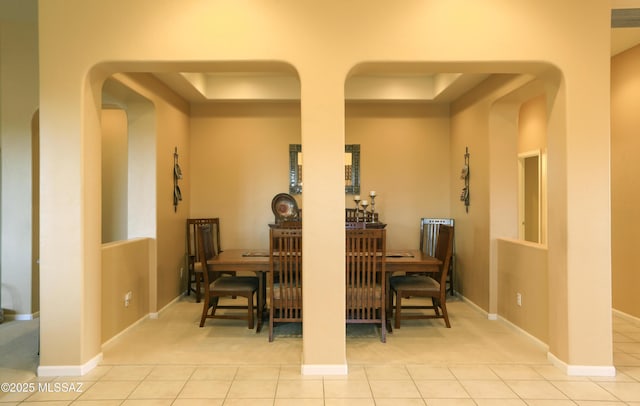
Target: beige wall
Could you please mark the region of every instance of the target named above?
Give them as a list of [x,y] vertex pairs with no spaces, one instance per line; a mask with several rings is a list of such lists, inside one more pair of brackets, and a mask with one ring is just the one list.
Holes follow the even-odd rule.
[[[548,343],[549,309],[552,305],[549,301],[548,291],[547,262],[547,249],[539,244],[530,243],[522,241],[501,239],[498,243],[498,282],[499,286],[498,311],[500,316],[524,330],[544,343]],[[516,294],[521,294],[521,305],[517,305]]]
[[638,213],[638,203],[640,196],[638,185],[638,175],[640,171],[637,155],[640,145],[638,130],[640,123],[637,107],[640,103],[640,46],[635,47],[612,58],[611,71],[612,78],[611,85],[612,178],[612,264],[613,308],[640,319],[640,301],[638,297],[637,287],[640,286],[640,260],[637,255],[640,238],[640,217]]
[[539,167],[538,171],[540,175],[538,190],[533,193],[538,195],[538,201],[540,205],[538,209],[539,223],[539,230],[534,230],[535,234],[539,235],[539,243],[546,244],[547,238],[547,164],[547,96],[543,93],[532,98],[523,103],[520,109],[518,120],[518,154],[536,152],[540,153],[538,163]]
[[[183,171],[185,178],[190,178],[191,186],[189,217],[219,217],[221,222],[221,238],[222,248],[268,248],[268,224],[275,222],[270,200],[278,193],[288,193],[289,183],[289,144],[300,144],[300,102],[234,102],[197,105],[192,109],[190,121],[190,168],[188,172]],[[302,202],[298,195],[300,207]]]
[[[423,103],[378,102],[374,103],[348,103],[346,109],[345,126],[345,143],[350,144],[361,144],[361,193],[363,200],[371,190],[377,191],[376,208],[382,222],[387,223],[387,248],[419,248],[419,220],[423,217],[450,217],[450,198],[449,109],[447,105],[436,105]],[[354,207],[353,195],[346,195],[345,207]]]
[[[298,73],[301,85],[300,117],[301,141],[304,150],[305,280],[314,289],[305,289],[303,365],[306,371],[346,367],[344,328],[344,294],[340,287],[344,279],[343,170],[345,131],[344,86],[348,73],[364,61],[379,61],[382,72],[409,62],[429,71],[525,72],[542,77],[551,72],[548,84],[558,90],[549,106],[550,137],[549,186],[549,221],[557,227],[549,233],[549,295],[559,298],[549,328],[550,352],[569,373],[573,366],[586,366],[589,373],[608,373],[612,364],[610,299],[609,198],[609,4],[545,0],[515,2],[508,0],[462,1],[411,1],[390,7],[386,1],[325,2],[287,1],[276,5],[194,1],[157,4],[151,0],[90,3],[80,0],[44,0],[39,3],[42,159],[41,232],[43,292],[41,326],[42,344],[40,373],[63,365],[90,365],[100,350],[94,319],[100,316],[96,298],[101,286],[94,273],[100,267],[99,198],[99,170],[94,163],[99,155],[99,103],[100,85],[109,72],[207,69],[206,61],[287,61]],[[463,289],[480,307],[489,308],[490,220],[491,202],[490,188],[489,103],[466,107],[459,104],[451,122],[450,174],[459,173],[466,145],[470,147],[472,172],[472,204],[468,215],[457,200],[461,181],[451,178],[451,215],[458,220],[459,264],[463,264]],[[172,213],[170,186],[164,182],[171,172],[173,146],[187,151],[188,118],[174,103],[156,105],[158,117],[169,116],[167,124],[158,126],[158,237],[169,235],[166,241],[158,240],[158,276],[168,282],[158,285],[159,303],[167,302],[178,291],[176,282],[177,240],[183,241],[184,212]],[[82,282],[55,289],[55,281],[61,278]],[[458,19],[461,6],[475,19]],[[578,6],[582,13],[579,21],[572,18]],[[598,251],[584,251],[589,246],[604,247]],[[68,297],[68,305],[55,306]],[[62,231],[68,238],[55,239]],[[125,7],[128,13],[112,12]],[[67,160],[57,159],[64,151]],[[326,291],[334,292],[327,302]],[[62,67],[59,55],[66,55]]]
[[[504,280],[498,262],[501,255],[497,242],[503,239],[518,239],[519,221],[518,217],[519,207],[518,197],[519,183],[517,155],[519,150],[518,145],[521,139],[522,107],[541,94],[549,93],[551,98],[558,91],[540,78],[535,79],[527,75],[508,75],[497,81],[497,77],[493,79],[494,90],[487,94],[488,100],[496,100],[491,105],[489,120],[489,174],[490,178],[489,191],[490,200],[489,209],[490,247],[489,270],[489,318],[505,317],[498,307],[504,307],[505,303],[500,303]],[[526,257],[517,259],[522,263],[526,263]],[[527,254],[525,250],[518,250],[519,255]],[[509,301],[506,305],[511,306],[515,302]],[[510,272],[521,272],[515,269]],[[533,116],[539,121],[539,116]]]
[[519,127],[518,148],[518,153],[524,153],[532,151],[539,151],[544,152],[546,148],[547,116],[546,95],[538,95],[522,104],[520,111],[518,123]]
[[[173,300],[185,289],[184,269],[185,265],[184,251],[185,231],[185,221],[189,214],[191,180],[188,175],[190,171],[189,158],[189,134],[190,130],[189,119],[189,107],[187,103],[150,75],[146,74],[117,75],[118,80],[135,92],[153,103],[153,114],[149,112],[155,119],[155,138],[151,141],[147,141],[132,151],[133,156],[140,156],[142,160],[155,162],[155,168],[139,168],[138,175],[132,175],[132,182],[143,185],[145,182],[156,185],[147,190],[145,194],[154,193],[155,207],[145,207],[150,210],[155,210],[155,235],[148,235],[153,232],[153,226],[132,226],[133,230],[140,229],[143,236],[152,237],[157,240],[157,266],[156,273],[151,275],[150,285],[152,286],[150,312],[156,312]],[[175,210],[173,203],[173,188],[174,152],[177,148],[179,156],[179,163],[185,176],[179,183],[183,198]],[[143,147],[155,146],[155,156],[143,158],[147,152],[139,150]],[[135,134],[140,138],[145,135],[139,129]],[[148,199],[148,196],[138,196],[137,199]],[[138,237],[142,235],[133,234],[128,237]],[[129,164],[133,169],[139,164]],[[137,117],[146,115],[138,112]],[[146,111],[149,107],[142,106]]]
[[[127,241],[119,241],[102,245],[102,289],[101,300],[102,304],[101,323],[101,343],[106,342],[128,327],[146,316],[150,313],[149,301],[150,295],[149,275],[152,273],[150,255],[153,251],[154,240],[150,239],[135,239]],[[124,299],[127,292],[131,292],[131,299],[127,307]]]
[[[220,217],[223,247],[232,248],[243,247],[266,248],[268,244],[267,227],[260,227],[274,221],[270,203],[275,193],[288,192],[289,144],[300,144],[300,112],[298,103],[235,102],[198,105],[192,109],[191,120],[191,206],[190,217]],[[346,130],[345,143],[361,145],[361,195],[368,195],[370,190],[376,190],[378,195],[376,207],[382,221],[388,224],[388,247],[393,248],[418,247],[419,231],[418,222],[421,217],[448,217],[450,201],[449,197],[449,113],[447,105],[397,103],[348,103],[345,120]],[[353,207],[353,195],[349,194],[345,196],[347,207]],[[295,196],[301,206],[303,196]]]
[[128,136],[127,115],[126,111],[118,109],[107,109],[102,112],[101,122],[102,126],[102,243],[128,239],[127,226],[128,222],[127,209],[128,197],[127,193],[128,179]]
[[[524,84],[519,76],[509,75],[497,75],[488,79],[453,104],[451,108],[451,156],[450,173],[459,174],[464,161],[465,150],[469,149],[469,188],[470,204],[468,212],[459,198],[464,183],[458,175],[451,178],[451,212],[456,221],[456,289],[468,299],[489,313],[496,314],[497,289],[494,265],[492,265],[491,250],[496,238],[513,237],[509,232],[510,228],[495,222],[497,216],[502,223],[510,223],[516,228],[517,214],[515,181],[516,177],[516,133],[507,130],[515,127],[514,115],[503,117],[510,125],[500,125],[490,118],[497,102]],[[509,168],[513,168],[512,177],[507,179],[499,179],[510,173]]]

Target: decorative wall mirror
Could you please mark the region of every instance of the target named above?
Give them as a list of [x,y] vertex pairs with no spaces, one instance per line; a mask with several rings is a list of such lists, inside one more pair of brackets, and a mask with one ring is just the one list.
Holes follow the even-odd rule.
[[[345,193],[350,194],[356,194],[360,193],[360,144],[347,144],[345,148]],[[300,144],[290,144],[289,149],[289,166],[290,170],[289,177],[289,194],[301,194],[303,181],[302,176],[302,150]]]

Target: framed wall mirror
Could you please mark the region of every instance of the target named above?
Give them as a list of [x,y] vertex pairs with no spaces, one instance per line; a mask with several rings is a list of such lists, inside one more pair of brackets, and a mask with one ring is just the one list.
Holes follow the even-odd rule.
[[[347,144],[345,147],[345,158],[344,162],[345,168],[345,193],[350,194],[356,194],[360,193],[360,144]],[[301,144],[290,144],[289,149],[289,194],[301,194],[303,182],[302,175],[302,168],[303,162]]]

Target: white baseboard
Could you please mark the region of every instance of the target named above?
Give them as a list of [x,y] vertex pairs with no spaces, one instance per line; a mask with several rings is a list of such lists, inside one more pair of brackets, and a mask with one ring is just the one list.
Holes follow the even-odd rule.
[[616,375],[616,370],[614,366],[599,366],[577,365],[570,365],[561,360],[548,351],[547,356],[548,360],[555,366],[565,372],[569,376],[582,376],[605,377],[612,377]]
[[[597,366],[571,365],[567,364],[549,352],[547,352],[547,357],[550,362],[569,376],[597,376],[610,377],[616,375],[616,371],[614,366]],[[512,328],[516,329],[520,333],[526,336],[534,342],[544,348],[548,351],[548,345],[521,328],[496,314],[492,314],[487,312],[463,296],[460,296],[463,301],[481,313],[486,315],[491,320],[500,320]],[[632,316],[626,315],[629,317],[634,317]]]
[[172,305],[179,301],[182,296],[183,295],[179,295],[161,309],[157,312],[152,312],[148,315],[150,319],[158,319],[161,313],[163,312]]
[[102,360],[104,354],[100,353],[83,365],[74,365],[52,366],[38,366],[37,371],[37,375],[42,377],[63,376],[82,376],[86,374],[98,365]]
[[547,343],[545,343],[525,330],[514,324],[510,321],[494,313],[489,313],[480,307],[470,300],[465,297],[460,295],[459,297],[473,308],[480,313],[485,315],[489,320],[496,321],[500,321],[504,323],[511,328],[512,328],[528,338],[532,341],[546,350],[549,348]]
[[107,347],[114,341],[122,336],[137,326],[151,316],[149,315],[145,315],[112,337],[103,343],[101,347],[103,350]]
[[520,334],[525,336],[533,342],[548,352],[549,347],[548,344],[539,339],[520,327],[510,321],[506,319],[501,316],[497,316],[499,320],[518,332]]
[[456,292],[456,296],[458,297],[464,302],[469,305],[475,310],[484,315],[487,319],[492,320],[498,320],[498,318],[497,314],[489,313],[469,299],[462,295]]
[[28,314],[8,313],[4,312],[4,321],[24,321],[33,320],[39,318],[39,311],[34,313]]
[[103,349],[117,339],[132,329],[137,326],[148,318],[153,320],[158,319],[160,314],[168,308],[179,300],[181,296],[178,296],[161,309],[157,312],[150,313],[142,317],[106,341],[102,345]]
[[302,364],[301,371],[302,375],[348,375],[348,368],[347,364]]
[[618,317],[625,319],[625,320],[640,324],[640,318],[637,317],[621,311],[620,310],[612,309],[613,314]]

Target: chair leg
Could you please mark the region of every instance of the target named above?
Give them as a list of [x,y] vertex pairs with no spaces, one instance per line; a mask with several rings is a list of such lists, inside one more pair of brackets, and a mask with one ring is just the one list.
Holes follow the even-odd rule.
[[200,323],[200,327],[203,327],[205,323],[207,316],[208,310],[210,307],[208,297],[205,297],[206,302],[203,305],[203,310]]
[[199,274],[196,272],[194,272],[196,284],[196,293],[195,291],[196,297],[196,301],[198,304],[201,300],[201,282]]
[[192,270],[190,266],[188,267],[187,278],[187,296],[191,296],[190,295],[192,288]]
[[450,322],[449,321],[448,314],[446,306],[446,302],[445,300],[441,300],[440,302],[440,306],[442,310],[443,317],[447,328],[451,328]]
[[395,318],[395,322],[394,326],[395,330],[400,328],[401,316],[401,301],[402,295],[401,291],[396,291],[395,294],[396,299]]
[[436,316],[440,316],[440,315],[438,308],[438,304],[439,306],[438,300],[434,297],[432,297],[432,305],[435,312]]
[[273,340],[273,326],[274,328],[273,321],[274,316],[273,312],[274,312],[272,305],[269,310],[270,313],[269,318],[269,342],[272,342]]
[[251,329],[254,327],[254,319],[253,312],[254,314],[253,303],[253,293],[248,296],[248,328]]
[[212,308],[211,312],[211,316],[214,316],[219,302],[219,297],[217,296],[213,296],[215,297],[211,297],[211,303],[210,307]]

